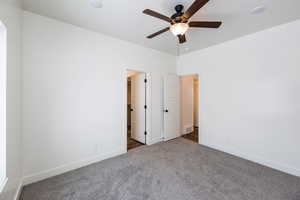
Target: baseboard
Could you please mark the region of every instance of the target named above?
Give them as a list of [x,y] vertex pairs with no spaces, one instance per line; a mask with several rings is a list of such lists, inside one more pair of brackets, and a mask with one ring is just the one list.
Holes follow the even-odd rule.
[[18,178],[19,179],[15,178],[16,179],[10,179],[7,183],[3,189],[2,193],[0,195],[0,200],[1,198],[2,200],[1,195],[5,196],[3,197],[10,200],[19,200],[19,198],[21,194],[22,190],[22,179]]
[[20,198],[23,186],[23,181],[21,180],[18,186],[15,196],[14,195],[14,200],[19,200]]
[[62,174],[79,168],[107,159],[113,157],[126,153],[127,152],[123,150],[120,150],[116,151],[104,154],[99,156],[95,156],[87,159],[67,164],[51,169],[47,170],[37,173],[25,176],[23,179],[23,184],[24,186],[29,184],[37,182],[48,178]]
[[8,179],[9,178],[5,178],[2,182],[1,180],[0,187],[0,192],[1,194],[4,189],[7,183]]
[[182,129],[182,135],[190,134],[191,133],[194,131],[194,125],[192,124],[188,124],[190,125],[184,125]]
[[247,160],[263,165],[274,169],[288,174],[300,177],[300,169],[297,169],[290,166],[280,164],[276,162],[265,159],[258,156],[254,156],[248,153],[243,152],[233,148],[222,147],[217,145],[207,144],[201,142],[201,145],[203,145],[211,148],[214,149],[230,154]]
[[148,141],[147,145],[152,145],[163,141],[163,138],[157,138],[153,139],[149,142]]

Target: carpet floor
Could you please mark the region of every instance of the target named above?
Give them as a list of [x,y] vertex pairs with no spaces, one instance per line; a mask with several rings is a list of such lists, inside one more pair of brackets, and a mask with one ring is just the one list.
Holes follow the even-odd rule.
[[171,141],[150,146],[144,146],[134,149],[123,155],[110,159],[51,178],[24,187],[21,196],[21,200],[300,200],[300,178],[286,174],[234,156],[230,155],[205,147],[183,138],[179,138]]

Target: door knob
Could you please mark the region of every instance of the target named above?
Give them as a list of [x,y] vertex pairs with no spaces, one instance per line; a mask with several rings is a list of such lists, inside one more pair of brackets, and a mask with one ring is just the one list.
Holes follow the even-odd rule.
[[166,110],[163,111],[167,113],[169,112],[167,108]]
[[133,112],[134,111],[131,107],[130,111]]

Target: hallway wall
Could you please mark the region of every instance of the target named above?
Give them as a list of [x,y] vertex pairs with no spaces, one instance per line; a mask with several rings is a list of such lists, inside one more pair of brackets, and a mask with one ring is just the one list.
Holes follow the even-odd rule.
[[194,94],[194,109],[193,107],[194,113],[194,126],[197,127],[199,126],[199,80],[195,80],[194,78],[194,83],[193,87],[194,86],[193,90]]
[[[194,77],[192,76],[184,76],[180,78],[181,85],[180,83],[181,88],[180,92],[181,96],[181,112],[180,117],[181,115],[181,134],[187,134],[192,132],[194,127],[194,80],[193,82]],[[190,132],[186,131],[188,130],[192,130]]]

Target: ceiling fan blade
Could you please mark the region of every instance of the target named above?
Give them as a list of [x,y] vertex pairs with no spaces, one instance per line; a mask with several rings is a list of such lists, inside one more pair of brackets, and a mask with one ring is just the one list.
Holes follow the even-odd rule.
[[157,12],[149,9],[145,9],[143,12],[143,13],[151,16],[154,17],[161,19],[170,23],[172,22],[172,19]]
[[146,37],[149,39],[153,38],[154,37],[167,31],[171,28],[168,27],[166,28],[165,28],[159,31],[148,36]]
[[186,38],[185,35],[178,35],[179,43],[181,44],[186,42]]
[[206,4],[209,0],[195,0],[195,1],[188,9],[184,14],[184,16],[183,14],[184,18],[188,19],[192,17],[196,12]]
[[219,28],[221,26],[222,22],[216,22],[218,21],[213,22],[207,21],[193,21],[189,22],[189,27],[196,27],[211,28]]

